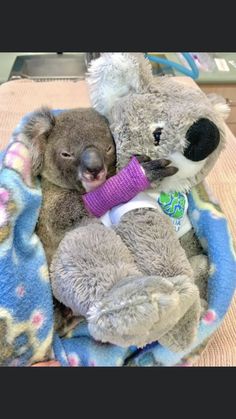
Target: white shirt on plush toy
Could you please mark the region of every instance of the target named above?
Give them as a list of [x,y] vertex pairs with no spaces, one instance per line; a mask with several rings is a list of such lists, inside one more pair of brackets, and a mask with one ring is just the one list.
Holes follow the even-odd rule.
[[163,212],[169,216],[172,222],[178,237],[180,237],[190,230],[192,227],[189,218],[187,214],[188,206],[188,200],[186,194],[177,192],[173,193],[163,194],[165,193],[159,193],[155,190],[151,189],[146,192],[147,193],[141,192],[134,198],[127,203],[119,205],[113,208],[100,218],[103,224],[108,227],[112,227],[112,225],[118,225],[123,215],[132,210],[142,208],[151,208],[159,210],[161,212]]
[[[100,218],[103,224],[110,227],[119,223],[122,216],[129,211],[140,208],[153,208],[163,212],[170,217],[178,237],[180,237],[187,233],[192,227],[187,213],[188,207],[188,199],[186,193],[182,192],[172,192],[164,193],[154,189],[150,189],[145,192],[142,192],[128,202],[117,206],[113,208]],[[180,189],[180,184],[184,191],[188,188],[188,178],[195,175],[203,167],[205,160],[198,162],[189,161],[180,152],[174,152],[168,157],[179,170],[175,175],[169,178],[165,178],[162,182],[165,190],[169,190],[173,188]]]

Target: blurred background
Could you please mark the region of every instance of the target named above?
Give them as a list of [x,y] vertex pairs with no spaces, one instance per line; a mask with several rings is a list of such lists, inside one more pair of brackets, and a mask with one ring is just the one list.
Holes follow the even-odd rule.
[[[209,93],[217,93],[223,96],[229,104],[231,108],[231,113],[227,123],[233,133],[236,135],[236,53],[225,53],[217,52],[207,53],[191,52],[187,53],[169,52],[148,52],[144,53],[151,62],[153,73],[156,77],[160,77],[164,75],[192,77],[204,92]],[[24,78],[28,78],[35,81],[64,80],[78,81],[84,79],[88,66],[92,59],[99,58],[100,52],[73,53],[55,52],[54,54],[50,53],[20,53],[0,53],[0,84],[13,80]]]

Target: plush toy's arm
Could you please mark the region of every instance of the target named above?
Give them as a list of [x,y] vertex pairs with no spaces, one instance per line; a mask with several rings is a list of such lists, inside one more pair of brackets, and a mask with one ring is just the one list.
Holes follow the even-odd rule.
[[145,161],[140,164],[136,157],[132,157],[128,165],[117,174],[109,179],[97,189],[86,194],[82,197],[86,208],[88,212],[97,217],[101,217],[103,215],[109,210],[115,206],[129,201],[139,193],[150,187],[152,181],[160,179],[164,177],[173,175],[177,170],[175,167],[169,166],[170,161],[164,159]]

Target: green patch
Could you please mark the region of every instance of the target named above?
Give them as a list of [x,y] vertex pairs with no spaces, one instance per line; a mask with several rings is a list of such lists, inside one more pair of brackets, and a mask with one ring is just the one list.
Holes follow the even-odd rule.
[[158,202],[162,209],[164,213],[175,219],[179,219],[183,218],[185,214],[186,204],[186,199],[184,195],[178,192],[170,193],[164,193],[162,192],[158,198]]

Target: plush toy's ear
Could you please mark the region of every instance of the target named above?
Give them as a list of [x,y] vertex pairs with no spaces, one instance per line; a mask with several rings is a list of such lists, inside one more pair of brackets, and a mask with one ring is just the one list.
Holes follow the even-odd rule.
[[22,130],[22,133],[26,139],[29,144],[31,153],[32,163],[32,173],[35,177],[40,174],[43,164],[44,154],[47,138],[55,124],[55,119],[49,108],[43,107],[38,110],[32,113],[32,114]]
[[98,112],[106,116],[108,116],[116,100],[132,92],[141,93],[145,92],[153,79],[151,65],[142,53],[103,53],[99,58],[92,61],[88,70],[87,77],[87,81],[89,86],[92,105]]
[[221,116],[225,121],[227,119],[229,115],[231,110],[230,107],[226,101],[223,97],[214,93],[211,93],[207,95],[208,98],[212,104],[214,108]]

